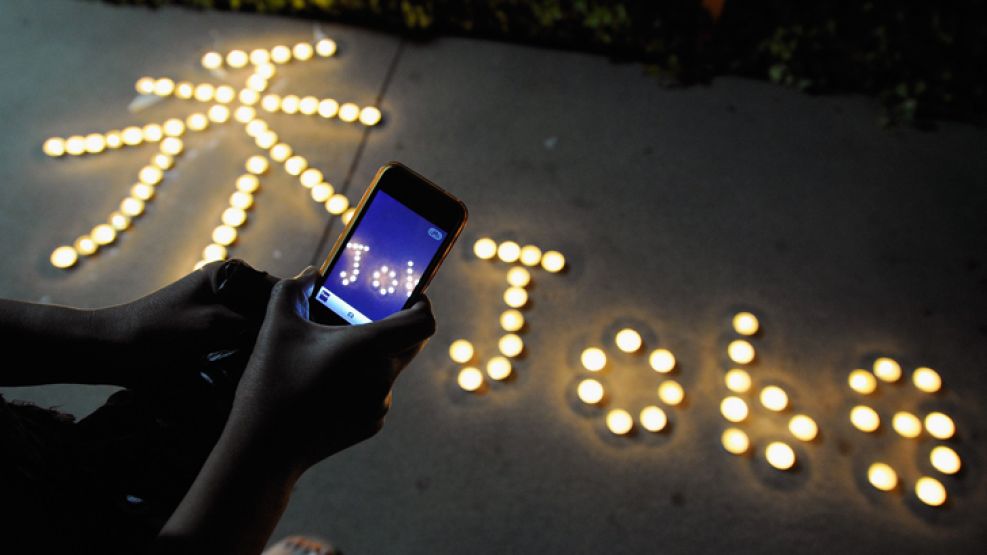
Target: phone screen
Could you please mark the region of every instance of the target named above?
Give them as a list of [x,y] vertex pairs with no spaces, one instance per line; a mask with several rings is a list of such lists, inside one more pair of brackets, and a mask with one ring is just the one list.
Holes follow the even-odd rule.
[[335,261],[325,274],[325,280],[314,298],[350,324],[368,323],[385,317],[403,308],[426,270],[442,246],[448,232],[411,209],[379,188],[370,200],[348,241]]

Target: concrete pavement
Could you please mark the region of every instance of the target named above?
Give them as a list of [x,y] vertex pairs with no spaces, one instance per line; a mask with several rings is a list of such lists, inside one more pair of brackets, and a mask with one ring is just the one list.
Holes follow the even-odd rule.
[[[285,69],[274,86],[280,90],[366,102],[378,98],[386,121],[374,129],[280,115],[269,121],[354,201],[380,164],[399,159],[464,198],[471,210],[470,226],[431,288],[440,331],[398,383],[387,428],[374,439],[327,460],[303,478],[275,536],[307,532],[325,536],[348,553],[577,552],[629,553],[738,551],[859,552],[977,552],[987,539],[984,428],[987,393],[987,243],[984,130],[947,123],[934,133],[878,128],[874,104],[862,98],[807,97],[760,82],[724,78],[707,87],[662,89],[635,64],[614,64],[600,57],[463,39],[445,39],[419,44],[360,29],[321,24],[340,44],[339,57]],[[66,273],[47,262],[51,248],[89,229],[121,200],[150,149],[55,161],[39,152],[45,137],[158,120],[191,109],[170,99],[135,114],[127,112],[136,78],[144,74],[207,80],[197,61],[205,49],[254,48],[312,38],[313,23],[281,18],[172,9],[148,10],[77,2],[6,2],[0,20],[0,109],[6,129],[0,149],[2,296],[83,306],[120,303],[148,293],[186,273],[204,245],[246,156],[257,151],[231,123],[188,140],[188,155],[168,177],[146,215],[115,246]],[[817,443],[795,445],[800,470],[787,474],[767,468],[761,454],[743,459],[725,454],[718,441],[725,424],[719,413],[730,314],[743,307],[762,317],[754,385],[785,385],[795,411],[813,415],[822,430]],[[945,393],[928,398],[903,385],[886,387],[872,403],[886,419],[896,410],[947,410],[957,422],[955,446],[967,465],[960,477],[944,479],[952,499],[937,511],[915,505],[910,483],[928,468],[929,437],[905,442],[886,427],[873,438],[849,427],[846,413],[861,398],[846,387],[846,374],[881,354],[897,357],[907,369],[930,365],[943,375]],[[458,390],[446,347],[456,337],[474,339],[482,361],[495,352],[505,266],[475,260],[469,247],[481,235],[558,248],[571,265],[565,274],[535,273],[525,357],[516,364],[516,379],[477,397]],[[659,436],[611,437],[600,415],[573,400],[581,347],[608,343],[610,405],[634,410],[653,402],[659,378],[640,360],[613,349],[610,333],[621,322],[643,329],[647,346],[673,350],[687,403],[666,409],[672,426]],[[275,167],[232,254],[279,275],[288,275],[319,259],[341,226]],[[57,386],[2,392],[83,414],[101,402],[107,389]],[[752,415],[747,427],[760,453],[768,439],[785,439],[784,417],[763,411],[752,396]],[[869,462],[891,460],[907,483],[897,493],[877,494],[861,479]]]

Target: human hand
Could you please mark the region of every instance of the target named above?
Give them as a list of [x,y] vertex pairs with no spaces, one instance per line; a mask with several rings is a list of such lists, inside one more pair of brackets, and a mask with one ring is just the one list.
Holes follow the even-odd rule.
[[251,356],[237,389],[228,424],[239,428],[241,437],[249,437],[252,442],[260,442],[263,449],[287,460],[294,470],[301,472],[326,457],[370,437],[380,430],[391,401],[391,387],[400,372],[422,348],[436,328],[428,299],[424,298],[411,307],[378,321],[361,325],[327,326],[308,320],[308,301],[318,273],[311,266],[296,278],[279,281],[273,289],[264,322]]
[[237,349],[249,351],[263,320],[271,289],[277,281],[275,277],[251,267],[240,259],[211,262],[167,286],[135,301],[94,311],[93,325],[111,338],[107,364],[113,369],[115,384],[134,389],[175,389],[199,377],[195,366],[206,361],[209,353],[231,354]]

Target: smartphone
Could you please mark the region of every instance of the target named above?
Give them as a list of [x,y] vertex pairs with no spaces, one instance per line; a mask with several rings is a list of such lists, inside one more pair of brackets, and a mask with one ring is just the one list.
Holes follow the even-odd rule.
[[357,325],[376,321],[413,304],[424,291],[464,227],[468,216],[465,204],[427,179],[398,162],[390,162],[379,169],[373,181],[362,197],[351,220],[341,234],[324,262],[309,301],[309,316],[312,321],[333,325]]

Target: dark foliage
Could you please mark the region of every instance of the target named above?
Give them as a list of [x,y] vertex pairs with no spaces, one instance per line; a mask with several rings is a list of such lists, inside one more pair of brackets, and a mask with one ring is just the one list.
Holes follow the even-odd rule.
[[645,62],[664,82],[686,84],[706,81],[718,75],[735,74],[759,78],[812,93],[863,93],[879,98],[884,108],[883,123],[926,124],[938,118],[982,122],[986,110],[984,69],[987,65],[987,0],[961,0],[942,2],[903,2],[894,0],[793,2],[789,0],[392,0],[110,0],[121,3],[157,5],[167,4],[284,14],[332,20],[384,29],[421,39],[444,34],[474,36],[603,53],[615,58]]

